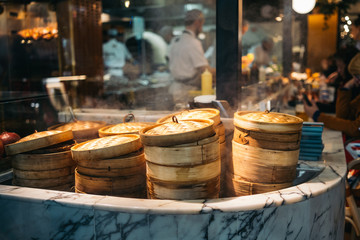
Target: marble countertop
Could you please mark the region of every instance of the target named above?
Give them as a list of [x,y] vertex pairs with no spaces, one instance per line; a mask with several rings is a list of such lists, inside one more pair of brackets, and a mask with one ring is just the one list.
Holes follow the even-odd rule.
[[346,173],[346,164],[341,135],[340,132],[325,129],[323,133],[323,142],[325,146],[323,152],[321,161],[299,161],[300,169],[307,169],[318,170],[320,174],[308,181],[295,186],[277,191],[261,194],[238,197],[225,198],[206,200],[181,201],[169,200],[133,199],[119,197],[105,196],[48,190],[5,185],[0,185],[0,199],[5,199],[15,201],[21,201],[42,203],[52,205],[65,205],[71,207],[101,210],[109,210],[129,213],[164,214],[194,214],[207,213],[215,211],[224,212],[232,212],[261,209],[266,208],[297,203],[319,195],[338,185],[344,177]]

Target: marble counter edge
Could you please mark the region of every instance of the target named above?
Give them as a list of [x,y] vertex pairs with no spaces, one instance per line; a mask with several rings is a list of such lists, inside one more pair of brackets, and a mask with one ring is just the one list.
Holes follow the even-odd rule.
[[296,203],[313,198],[323,193],[340,184],[344,184],[344,179],[346,172],[346,166],[344,152],[342,145],[341,133],[329,130],[325,130],[323,135],[325,146],[322,161],[317,162],[301,161],[304,165],[324,167],[319,175],[307,182],[288,188],[277,191],[261,194],[237,197],[217,199],[185,201],[165,200],[137,199],[76,193],[47,190],[4,185],[0,185],[0,199],[10,199],[16,201],[36,202],[51,205],[62,205],[70,207],[87,208],[98,210],[116,211],[130,213],[167,214],[189,214],[210,213],[215,211],[226,212],[230,212],[261,209]]

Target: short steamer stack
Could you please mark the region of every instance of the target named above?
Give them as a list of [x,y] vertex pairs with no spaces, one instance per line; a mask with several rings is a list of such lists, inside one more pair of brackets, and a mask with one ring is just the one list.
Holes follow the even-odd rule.
[[177,120],[173,115],[173,122],[166,122],[142,129],[140,132],[141,141],[144,146],[147,170],[147,182],[148,198],[155,199],[173,199],[177,200],[194,199],[206,199],[219,197],[220,185],[220,172],[221,168],[220,159],[220,149],[219,140],[214,130],[214,121],[207,119]]
[[145,176],[145,160],[139,135],[133,134],[125,134],[105,137],[95,139],[78,144],[71,148],[72,155],[77,164],[77,168],[75,172],[75,191],[79,193],[83,193],[129,197],[140,198],[145,197],[146,193]]
[[298,161],[301,135],[302,119],[298,118],[294,116],[280,113],[240,111],[234,114],[234,130],[232,163],[229,167],[229,172],[227,180],[228,194],[239,196],[262,193],[277,190],[291,186],[296,176],[296,166]]
[[6,155],[11,156],[13,169],[13,184],[18,186],[40,188],[57,190],[70,191],[74,184],[74,175],[75,163],[71,156],[70,147],[74,145],[73,136],[71,131],[51,131],[37,132],[25,137],[14,143],[5,146]]

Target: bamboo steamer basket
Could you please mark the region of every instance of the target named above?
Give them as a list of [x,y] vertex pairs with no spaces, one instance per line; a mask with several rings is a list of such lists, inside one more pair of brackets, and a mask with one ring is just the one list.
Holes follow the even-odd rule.
[[75,164],[71,156],[71,150],[67,151],[55,153],[43,154],[18,154],[12,157],[12,162],[13,168],[20,170],[29,171],[46,171],[50,169],[57,169],[74,166]]
[[[73,146],[72,151],[74,158],[77,163],[77,167],[75,177],[75,191],[81,193],[87,193],[105,195],[121,196],[126,197],[145,197],[146,185],[146,170],[144,153],[141,147],[140,139],[139,135],[130,134],[120,135],[110,136],[92,140],[84,143],[79,144],[79,147]],[[83,151],[87,154],[79,154],[75,151]],[[107,152],[106,154],[98,150],[103,150]]]
[[154,125],[154,123],[146,122],[125,122],[127,123],[122,123],[106,126],[99,129],[99,136],[101,137],[117,135],[126,134],[138,134],[140,130],[146,127]]
[[214,136],[191,143],[187,144],[177,145],[170,147],[166,147],[148,146],[144,147],[145,157],[149,162],[160,165],[173,166],[192,166],[204,164],[220,160],[219,159],[219,143],[218,136],[214,134]]
[[74,139],[75,139],[79,142],[96,138],[98,138],[98,130],[103,127],[107,124],[105,121],[83,121],[75,120],[77,121],[67,123],[63,123],[52,126],[47,129],[49,130],[53,130],[66,131],[71,130],[73,133]]
[[88,160],[105,159],[113,158],[133,152],[137,151],[141,148],[141,144],[139,135],[131,134],[127,134],[125,135],[118,135],[99,138],[87,141],[76,145],[71,148],[72,157],[76,161]]
[[76,168],[75,173],[75,191],[81,193],[95,194],[106,195],[119,196],[136,197],[140,196],[144,197],[146,188],[144,184],[145,180],[145,175],[141,174],[127,176],[109,177],[102,177],[90,176],[79,173]]
[[220,112],[218,109],[212,108],[200,108],[196,109],[186,110],[183,111],[171,114],[157,120],[157,124],[168,122],[172,122],[172,118],[175,116],[178,120],[193,119],[210,119],[214,121],[214,126],[216,126],[220,124]]
[[231,196],[244,196],[248,195],[259,194],[274,191],[290,187],[292,186],[292,182],[278,183],[264,183],[250,182],[245,180],[238,176],[229,173],[226,178],[227,182],[227,193]]
[[202,182],[220,176],[220,159],[217,160],[209,163],[192,166],[191,165],[187,166],[176,166],[160,165],[152,163],[147,160],[147,176],[151,178],[166,182],[172,182],[181,183],[194,184]]
[[159,123],[172,122],[172,118],[175,116],[178,120],[182,120],[189,119],[187,120],[196,119],[210,119],[214,121],[214,126],[215,132],[219,135],[220,139],[220,143],[225,141],[225,128],[220,118],[220,112],[218,109],[212,108],[200,108],[196,109],[186,110],[183,111],[168,115],[164,117],[157,120],[158,125]]
[[70,184],[74,183],[74,174],[70,174],[70,175],[60,177],[43,179],[25,179],[19,178],[14,175],[13,181],[13,185],[21,186],[25,187],[40,188],[51,189],[55,189],[60,186],[62,186],[66,184]]
[[79,173],[91,176],[98,177],[102,177],[106,176],[108,177],[129,176],[138,174],[140,175],[144,175],[145,177],[146,167],[144,162],[142,165],[134,167],[122,168],[89,168],[80,166],[76,166]]
[[299,150],[288,151],[272,150],[258,148],[240,144],[234,141],[233,142],[233,160],[229,167],[229,171],[251,182],[264,183],[279,183],[290,182],[294,180],[296,176],[296,168],[299,154]]
[[278,133],[274,133],[255,131],[243,129],[235,126],[234,129],[234,136],[233,140],[241,144],[257,147],[265,149],[282,150],[295,150],[300,148],[301,131],[294,132]]
[[21,170],[14,168],[13,169],[13,174],[18,178],[26,180],[49,179],[62,177],[70,175],[74,173],[74,168],[76,167],[66,167],[64,168],[47,170],[41,171],[25,170]]
[[281,113],[241,111],[234,114],[234,136],[232,144],[232,164],[229,165],[229,172],[234,174],[249,182],[256,183],[288,183],[294,181],[296,174],[296,167],[299,155],[300,141],[302,124],[303,120],[297,117],[290,115]]
[[144,153],[142,149],[138,150],[138,151],[112,158],[106,159],[89,160],[82,158],[76,160],[77,166],[80,166],[88,168],[99,169],[115,169],[130,168],[140,166],[144,164],[145,160]]
[[179,121],[173,116],[173,122],[168,122],[154,125],[143,129],[139,132],[142,144],[148,146],[172,146],[176,145],[189,143],[197,141],[215,135],[214,126],[214,122],[209,119],[203,119],[183,120]]
[[178,200],[193,199],[218,198],[220,189],[220,173],[221,169],[220,154],[220,147],[218,135],[213,134],[213,136],[194,142],[166,147],[150,146],[144,146],[146,162],[147,183],[148,197],[154,199],[180,199]]
[[5,151],[7,155],[13,155],[27,152],[57,144],[59,143],[68,141],[73,139],[73,135],[71,130],[65,131],[49,130],[51,131],[47,131],[37,132],[20,139],[20,140],[16,142],[11,144],[5,145]]
[[302,126],[303,121],[302,119],[292,115],[282,113],[278,113],[266,111],[265,112],[253,111],[239,111],[234,114],[234,126],[244,129],[249,130],[264,132],[275,133],[296,133],[302,130]]
[[14,176],[13,183],[15,185],[26,187],[33,187],[57,190],[65,190],[69,191],[74,184],[74,173],[75,163],[72,158],[70,150],[59,152],[50,152],[54,149],[48,149],[49,153],[44,153],[40,154],[28,153],[19,154],[12,156],[13,176]]
[[198,199],[207,199],[218,198],[220,189],[219,181],[219,177],[217,177],[196,184],[178,183],[160,181],[156,179],[148,178],[147,184],[148,194],[148,198],[155,199],[170,199],[175,200]]

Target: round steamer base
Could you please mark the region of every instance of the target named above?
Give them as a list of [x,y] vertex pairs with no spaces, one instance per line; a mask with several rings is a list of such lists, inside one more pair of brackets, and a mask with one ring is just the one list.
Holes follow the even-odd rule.
[[227,192],[228,196],[244,196],[248,195],[259,194],[274,191],[290,187],[292,186],[292,182],[280,183],[277,184],[273,183],[262,183],[250,182],[245,180],[238,176],[229,173],[228,172],[226,182],[227,180]]
[[204,199],[211,199],[219,197],[220,186],[219,177],[214,178],[206,181],[195,183],[183,183],[169,182],[165,182],[149,177],[147,179],[148,198],[153,199],[162,199],[181,200]]

